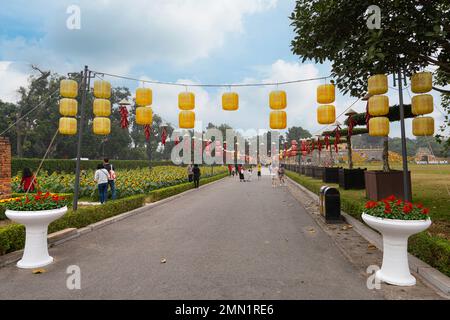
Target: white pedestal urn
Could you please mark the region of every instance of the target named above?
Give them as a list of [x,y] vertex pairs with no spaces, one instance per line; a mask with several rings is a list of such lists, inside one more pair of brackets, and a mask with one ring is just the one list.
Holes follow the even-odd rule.
[[67,211],[67,206],[56,209],[35,211],[22,211],[6,210],[5,214],[9,219],[21,224],[25,225],[26,231],[25,247],[22,259],[16,264],[20,268],[37,268],[45,266],[53,262],[53,258],[49,255],[48,250],[47,238],[48,224],[64,215]]
[[432,224],[429,218],[425,220],[402,220],[382,218],[373,216],[363,213],[362,218],[369,226],[377,230],[382,234],[383,242],[383,260],[381,269],[376,274],[376,278],[387,283],[400,286],[412,286],[416,284],[416,278],[411,275],[408,262],[408,250],[407,252],[408,238],[412,235],[424,231]]

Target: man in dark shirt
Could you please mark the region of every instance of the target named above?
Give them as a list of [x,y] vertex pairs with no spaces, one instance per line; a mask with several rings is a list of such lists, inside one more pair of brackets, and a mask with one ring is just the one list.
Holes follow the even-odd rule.
[[195,189],[199,187],[199,182],[201,173],[198,164],[195,164],[193,170],[193,175]]

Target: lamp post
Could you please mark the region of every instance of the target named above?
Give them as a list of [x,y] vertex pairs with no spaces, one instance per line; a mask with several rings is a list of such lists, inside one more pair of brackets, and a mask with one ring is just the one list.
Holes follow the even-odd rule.
[[[399,104],[401,131],[402,158],[403,171],[404,197],[404,201],[412,201],[411,196],[409,180],[408,171],[406,141],[405,125],[404,116],[403,92],[402,82],[402,71],[399,70],[397,74],[397,79],[395,78],[395,72],[393,76],[394,80],[394,87],[396,80],[398,81]],[[404,80],[406,85],[406,76],[403,80]]]

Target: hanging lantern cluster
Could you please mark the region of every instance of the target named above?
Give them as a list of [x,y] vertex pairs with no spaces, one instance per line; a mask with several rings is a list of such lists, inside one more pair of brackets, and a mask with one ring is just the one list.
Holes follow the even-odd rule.
[[371,76],[368,80],[368,91],[371,96],[368,101],[368,112],[371,117],[368,124],[370,136],[388,136],[390,131],[389,120],[386,116],[389,112],[389,98],[384,94],[388,92],[388,80],[386,75],[382,74],[378,74]]
[[330,124],[334,123],[336,119],[335,110],[335,106],[331,104],[335,101],[335,88],[334,84],[325,84],[317,86],[317,101],[320,105],[317,109],[317,120],[319,124]]
[[195,109],[195,94],[191,92],[181,92],[178,96],[178,106],[181,111],[179,113],[179,128],[186,129],[193,129],[195,124],[195,112],[191,110]]
[[93,93],[95,98],[93,104],[93,111],[94,115],[93,126],[93,133],[97,135],[106,135],[110,134],[111,130],[111,122],[109,118],[111,114],[111,104],[110,100],[111,94],[111,85],[108,81],[100,80],[96,80],[94,83],[94,88]]
[[287,96],[285,91],[279,90],[270,92],[269,98],[269,105],[272,110],[275,110],[270,112],[270,129],[285,129],[287,125],[287,115],[284,110],[287,106]]
[[147,141],[150,139],[150,128],[153,122],[153,112],[151,107],[152,103],[152,90],[149,88],[136,88],[136,94],[135,101],[137,106],[136,109],[136,124],[144,126],[145,137]]
[[[431,72],[419,72],[421,73],[416,73],[411,76],[411,89],[414,93],[418,93],[418,95],[413,96],[411,101],[413,114],[419,116],[432,113],[433,111],[433,95],[424,93],[431,91],[432,87],[432,76]],[[427,117],[418,117],[413,119],[413,135],[418,136],[430,136],[434,134],[434,121],[433,117],[425,116]]]
[[78,92],[78,83],[73,80],[61,80],[60,85],[60,96],[62,97],[59,102],[59,111],[62,116],[59,121],[59,133],[63,135],[75,135],[77,132],[77,121],[76,117],[78,110],[78,103],[76,99]]

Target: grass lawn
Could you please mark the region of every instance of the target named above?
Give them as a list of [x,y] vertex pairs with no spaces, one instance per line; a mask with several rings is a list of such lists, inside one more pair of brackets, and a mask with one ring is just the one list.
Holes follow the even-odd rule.
[[[430,209],[430,216],[433,222],[431,226],[428,230],[417,236],[412,237],[410,243],[410,252],[437,268],[442,272],[450,276],[450,165],[423,165],[409,164],[409,168],[412,173],[412,182],[413,202],[422,204]],[[341,196],[341,202],[342,210],[359,219],[364,208],[364,205],[367,200],[365,196],[365,190],[345,190],[339,189]],[[292,172],[288,172],[287,175],[317,194],[319,190],[325,183],[320,180],[309,177]],[[356,164],[355,167],[367,168],[369,170],[380,170],[382,164]],[[401,163],[390,164],[392,169],[401,169]],[[327,185],[338,188],[337,184],[327,183]]]

